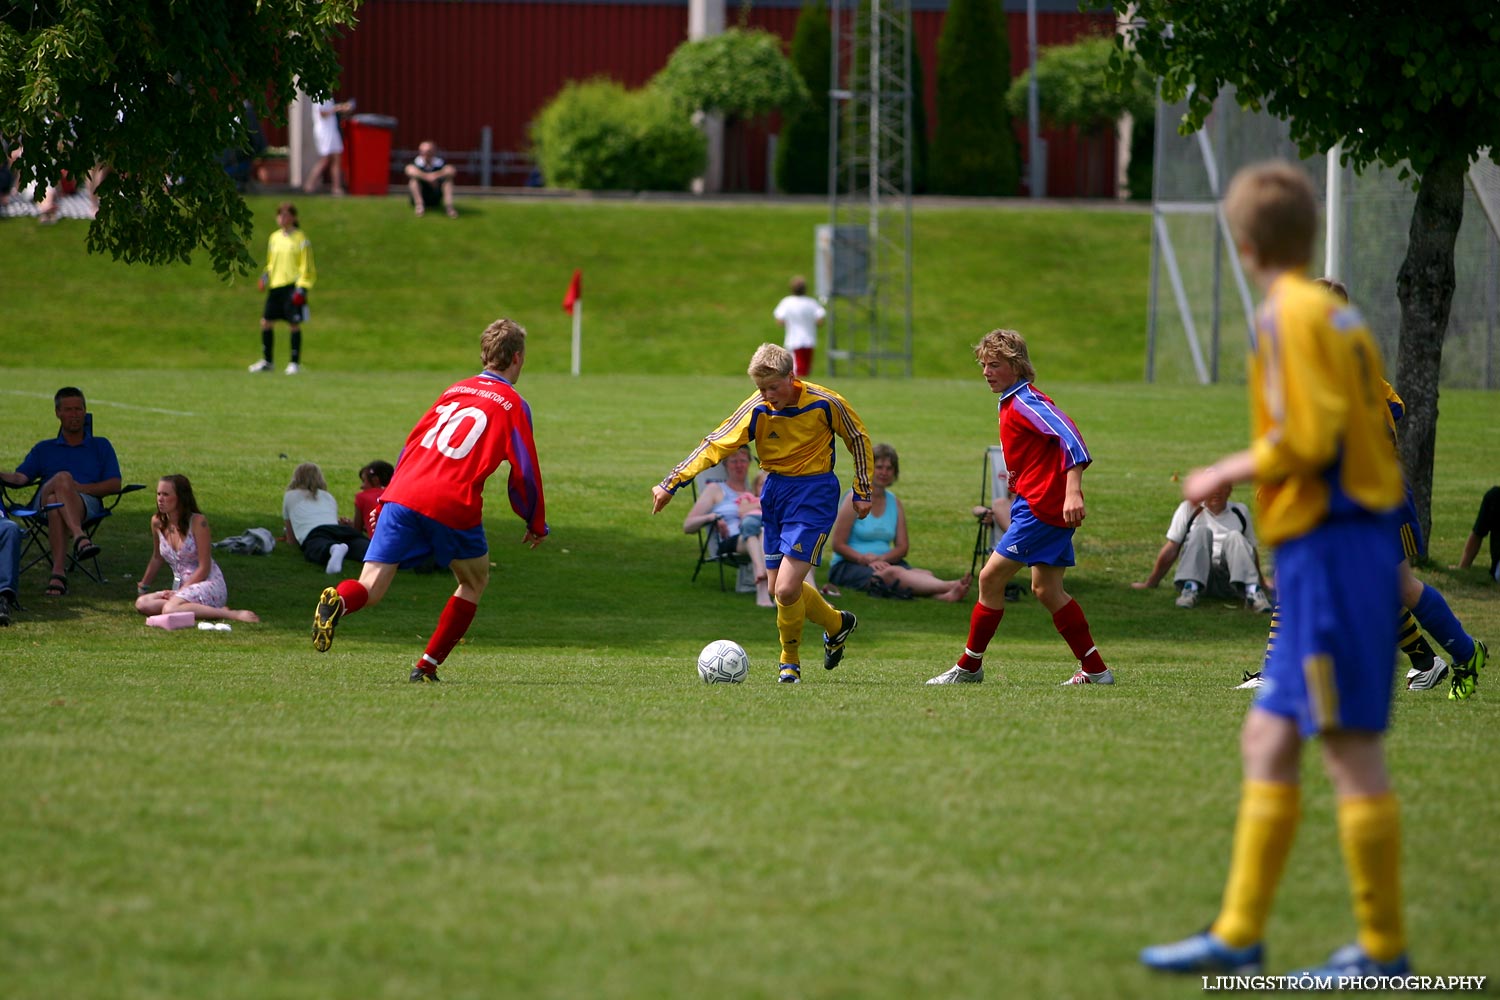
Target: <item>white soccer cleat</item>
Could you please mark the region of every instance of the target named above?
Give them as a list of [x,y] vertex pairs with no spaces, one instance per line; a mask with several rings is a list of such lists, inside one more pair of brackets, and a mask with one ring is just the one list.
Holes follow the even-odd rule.
[[266,372],[272,370],[272,363],[262,359],[248,366],[248,371],[252,373]]
[[926,681],[926,685],[943,685],[967,683],[982,683],[984,676],[982,665],[972,672],[956,665],[945,672]]
[[1252,672],[1244,671],[1242,682],[1235,687],[1239,690],[1253,690],[1261,688],[1265,685],[1265,681],[1260,671]]
[[1111,671],[1107,668],[1101,672],[1091,674],[1080,668],[1071,678],[1064,682],[1059,686],[1069,686],[1089,684],[1097,684],[1110,685],[1114,684],[1114,679]]
[[284,374],[291,375],[298,374],[300,371],[300,365],[295,362],[289,362],[284,370]]
[[1449,668],[1448,662],[1439,656],[1434,656],[1432,667],[1425,671],[1419,671],[1414,668],[1407,673],[1407,688],[1414,691],[1429,690],[1437,687],[1447,675]]

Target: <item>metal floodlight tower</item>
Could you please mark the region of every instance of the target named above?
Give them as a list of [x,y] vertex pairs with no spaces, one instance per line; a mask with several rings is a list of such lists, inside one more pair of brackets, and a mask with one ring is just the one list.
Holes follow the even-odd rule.
[[912,257],[911,253],[912,123],[911,52],[910,0],[831,0],[831,88],[829,92],[829,223],[817,232],[817,293],[827,304],[829,373],[888,373],[898,361],[905,375],[912,376]]

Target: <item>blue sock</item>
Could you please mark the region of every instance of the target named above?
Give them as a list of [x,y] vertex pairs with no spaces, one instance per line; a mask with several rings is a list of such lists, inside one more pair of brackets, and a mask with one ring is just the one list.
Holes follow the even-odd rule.
[[1449,652],[1454,667],[1466,663],[1473,657],[1475,650],[1474,642],[1453,613],[1443,596],[1433,587],[1424,585],[1423,592],[1412,613],[1425,631]]

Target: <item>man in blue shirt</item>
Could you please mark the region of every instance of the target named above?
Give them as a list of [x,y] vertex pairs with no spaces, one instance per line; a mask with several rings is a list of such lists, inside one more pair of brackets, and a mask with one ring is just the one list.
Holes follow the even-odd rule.
[[83,523],[103,511],[101,498],[120,491],[121,475],[116,453],[108,440],[94,435],[87,425],[87,409],[83,394],[79,388],[65,387],[55,393],[54,404],[60,427],[57,437],[38,442],[14,472],[0,472],[0,481],[13,486],[22,486],[37,480],[41,482],[37,505],[61,504],[48,513],[53,572],[45,593],[56,597],[67,594],[67,544],[78,558],[93,558],[100,550],[84,532]]

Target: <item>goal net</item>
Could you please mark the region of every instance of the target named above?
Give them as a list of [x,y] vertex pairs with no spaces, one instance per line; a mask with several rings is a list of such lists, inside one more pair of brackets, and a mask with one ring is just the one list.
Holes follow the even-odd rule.
[[[1254,307],[1260,297],[1241,270],[1220,209],[1220,199],[1234,173],[1246,164],[1280,157],[1305,167],[1328,217],[1333,217],[1332,233],[1321,233],[1314,254],[1314,274],[1331,268],[1346,285],[1379,341],[1393,374],[1401,314],[1395,283],[1405,252],[1415,194],[1395,170],[1373,165],[1360,174],[1341,166],[1330,179],[1325,155],[1300,159],[1286,123],[1261,112],[1244,112],[1226,89],[1200,132],[1182,137],[1175,131],[1187,104],[1159,105],[1154,169],[1153,232],[1146,368],[1147,381],[1211,383],[1242,380]],[[1496,354],[1500,331],[1500,167],[1483,158],[1469,172],[1463,220],[1455,250],[1456,289],[1444,346],[1441,385],[1456,388],[1500,388]]]

